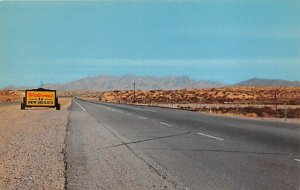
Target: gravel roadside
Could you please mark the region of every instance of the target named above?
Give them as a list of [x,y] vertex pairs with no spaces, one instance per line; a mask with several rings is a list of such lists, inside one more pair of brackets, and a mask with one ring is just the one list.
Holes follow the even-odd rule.
[[64,153],[63,151],[65,146],[64,142],[68,120],[69,112],[68,108],[71,103],[71,99],[64,98],[59,100],[62,105],[62,110],[58,111],[53,109],[46,108],[40,109],[20,110],[19,105],[14,105],[2,107],[0,109],[0,189],[20,189],[24,190],[29,189],[65,189],[65,172]]

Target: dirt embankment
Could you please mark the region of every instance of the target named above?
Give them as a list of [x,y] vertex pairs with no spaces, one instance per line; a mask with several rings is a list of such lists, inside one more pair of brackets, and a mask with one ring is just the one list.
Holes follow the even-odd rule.
[[21,101],[24,93],[23,91],[13,90],[0,90],[0,102],[14,102]]
[[63,149],[64,149],[64,142],[69,112],[67,108],[71,104],[71,99],[59,99],[59,101],[62,105],[62,110],[58,111],[54,109],[43,108],[39,108],[27,110],[21,110],[19,105],[4,106],[0,107],[0,189],[20,189],[24,190],[29,189],[64,189],[65,182],[65,178],[64,174],[65,170]]
[[238,115],[252,117],[277,117],[281,118],[285,116],[284,104],[287,103],[287,118],[300,118],[300,87],[225,87],[223,88],[199,89],[167,90],[161,90],[139,91],[134,92],[132,91],[121,91],[99,92],[98,93],[92,92],[88,92],[84,94],[81,93],[81,97],[85,99],[111,102],[133,104],[133,103],[150,105],[155,106],[171,107],[193,111],[210,112],[210,113]]

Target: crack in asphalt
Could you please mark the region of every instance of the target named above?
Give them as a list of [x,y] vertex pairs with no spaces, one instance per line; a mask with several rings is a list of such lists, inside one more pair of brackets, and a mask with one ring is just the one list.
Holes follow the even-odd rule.
[[277,155],[288,156],[289,154],[280,153],[276,152],[260,152],[246,151],[232,150],[228,150],[212,149],[183,149],[169,148],[171,149],[165,148],[139,148],[141,149],[158,150],[170,150],[187,151],[193,151],[198,152],[196,151],[203,152],[216,152],[231,153],[235,153],[250,154],[267,155]]
[[98,148],[101,149],[105,149],[117,147],[126,145],[135,144],[143,142],[151,141],[160,139],[169,138],[173,137],[186,135],[191,133],[191,131],[186,131],[188,132],[171,135],[163,136],[153,138],[145,139],[137,141],[128,142],[126,143],[124,142],[120,144],[110,146],[106,147]]
[[123,141],[121,137],[120,137],[112,130],[111,130],[109,126],[102,121],[96,117],[94,117],[87,109],[87,113],[88,113],[95,118],[97,122],[104,126],[112,135],[122,142],[122,143],[117,145],[113,145],[113,147],[121,146],[125,146],[128,150],[149,167],[149,169],[156,173],[156,174],[165,180],[166,180],[172,184],[174,185],[175,189],[179,189],[176,187],[178,186],[177,182],[167,178],[167,174],[165,174],[155,167],[141,156],[132,149],[129,145],[131,144],[148,141],[157,139],[166,138],[173,136],[177,136],[184,135],[191,133],[191,131],[186,132],[186,133],[174,135],[164,136],[165,137],[160,137],[138,141],[132,142],[127,143]]

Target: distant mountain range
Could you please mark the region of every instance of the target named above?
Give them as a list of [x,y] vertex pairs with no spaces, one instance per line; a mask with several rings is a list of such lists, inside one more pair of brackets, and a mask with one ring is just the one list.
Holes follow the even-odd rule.
[[253,78],[236,84],[233,86],[287,86],[300,87],[300,81],[289,81],[285,80],[267,79]]
[[[90,90],[101,91],[124,90],[133,90],[133,83],[135,82],[137,90],[156,90],[160,89],[165,90],[169,90],[189,88],[215,88],[219,87],[228,86],[226,84],[218,82],[210,81],[194,80],[188,77],[184,76],[179,77],[177,76],[160,77],[148,76],[143,76],[127,75],[119,77],[115,76],[103,75],[93,77],[89,77],[78,80],[63,84],[47,84],[42,87],[47,88],[61,90]],[[285,80],[267,79],[254,78],[247,80],[229,86],[286,86],[300,87],[300,81],[289,81]],[[8,86],[3,89],[26,89],[26,87],[20,87]]]
[[137,90],[151,90],[149,89],[157,90],[159,89],[170,90],[188,88],[205,88],[220,87],[225,85],[222,83],[210,81],[197,81],[185,76],[177,77],[173,76],[163,77],[143,76],[127,75],[119,77],[113,76],[104,75],[100,75],[95,77],[89,77],[78,80],[64,84],[54,85],[48,84],[43,87],[48,88],[62,90],[95,90],[100,91],[123,90],[133,90],[133,84],[135,83]]

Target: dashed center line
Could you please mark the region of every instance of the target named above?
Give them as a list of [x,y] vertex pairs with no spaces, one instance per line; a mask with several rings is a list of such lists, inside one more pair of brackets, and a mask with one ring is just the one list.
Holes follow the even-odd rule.
[[197,134],[200,135],[205,136],[211,138],[212,138],[223,141],[224,139],[217,137],[206,134],[198,132]]
[[130,116],[132,114],[129,113],[125,113]]
[[165,122],[160,122],[160,124],[168,126],[173,126],[171,124],[163,123]]
[[300,162],[300,159],[293,159],[296,161]]
[[137,118],[144,119],[148,119],[144,117],[139,117]]

